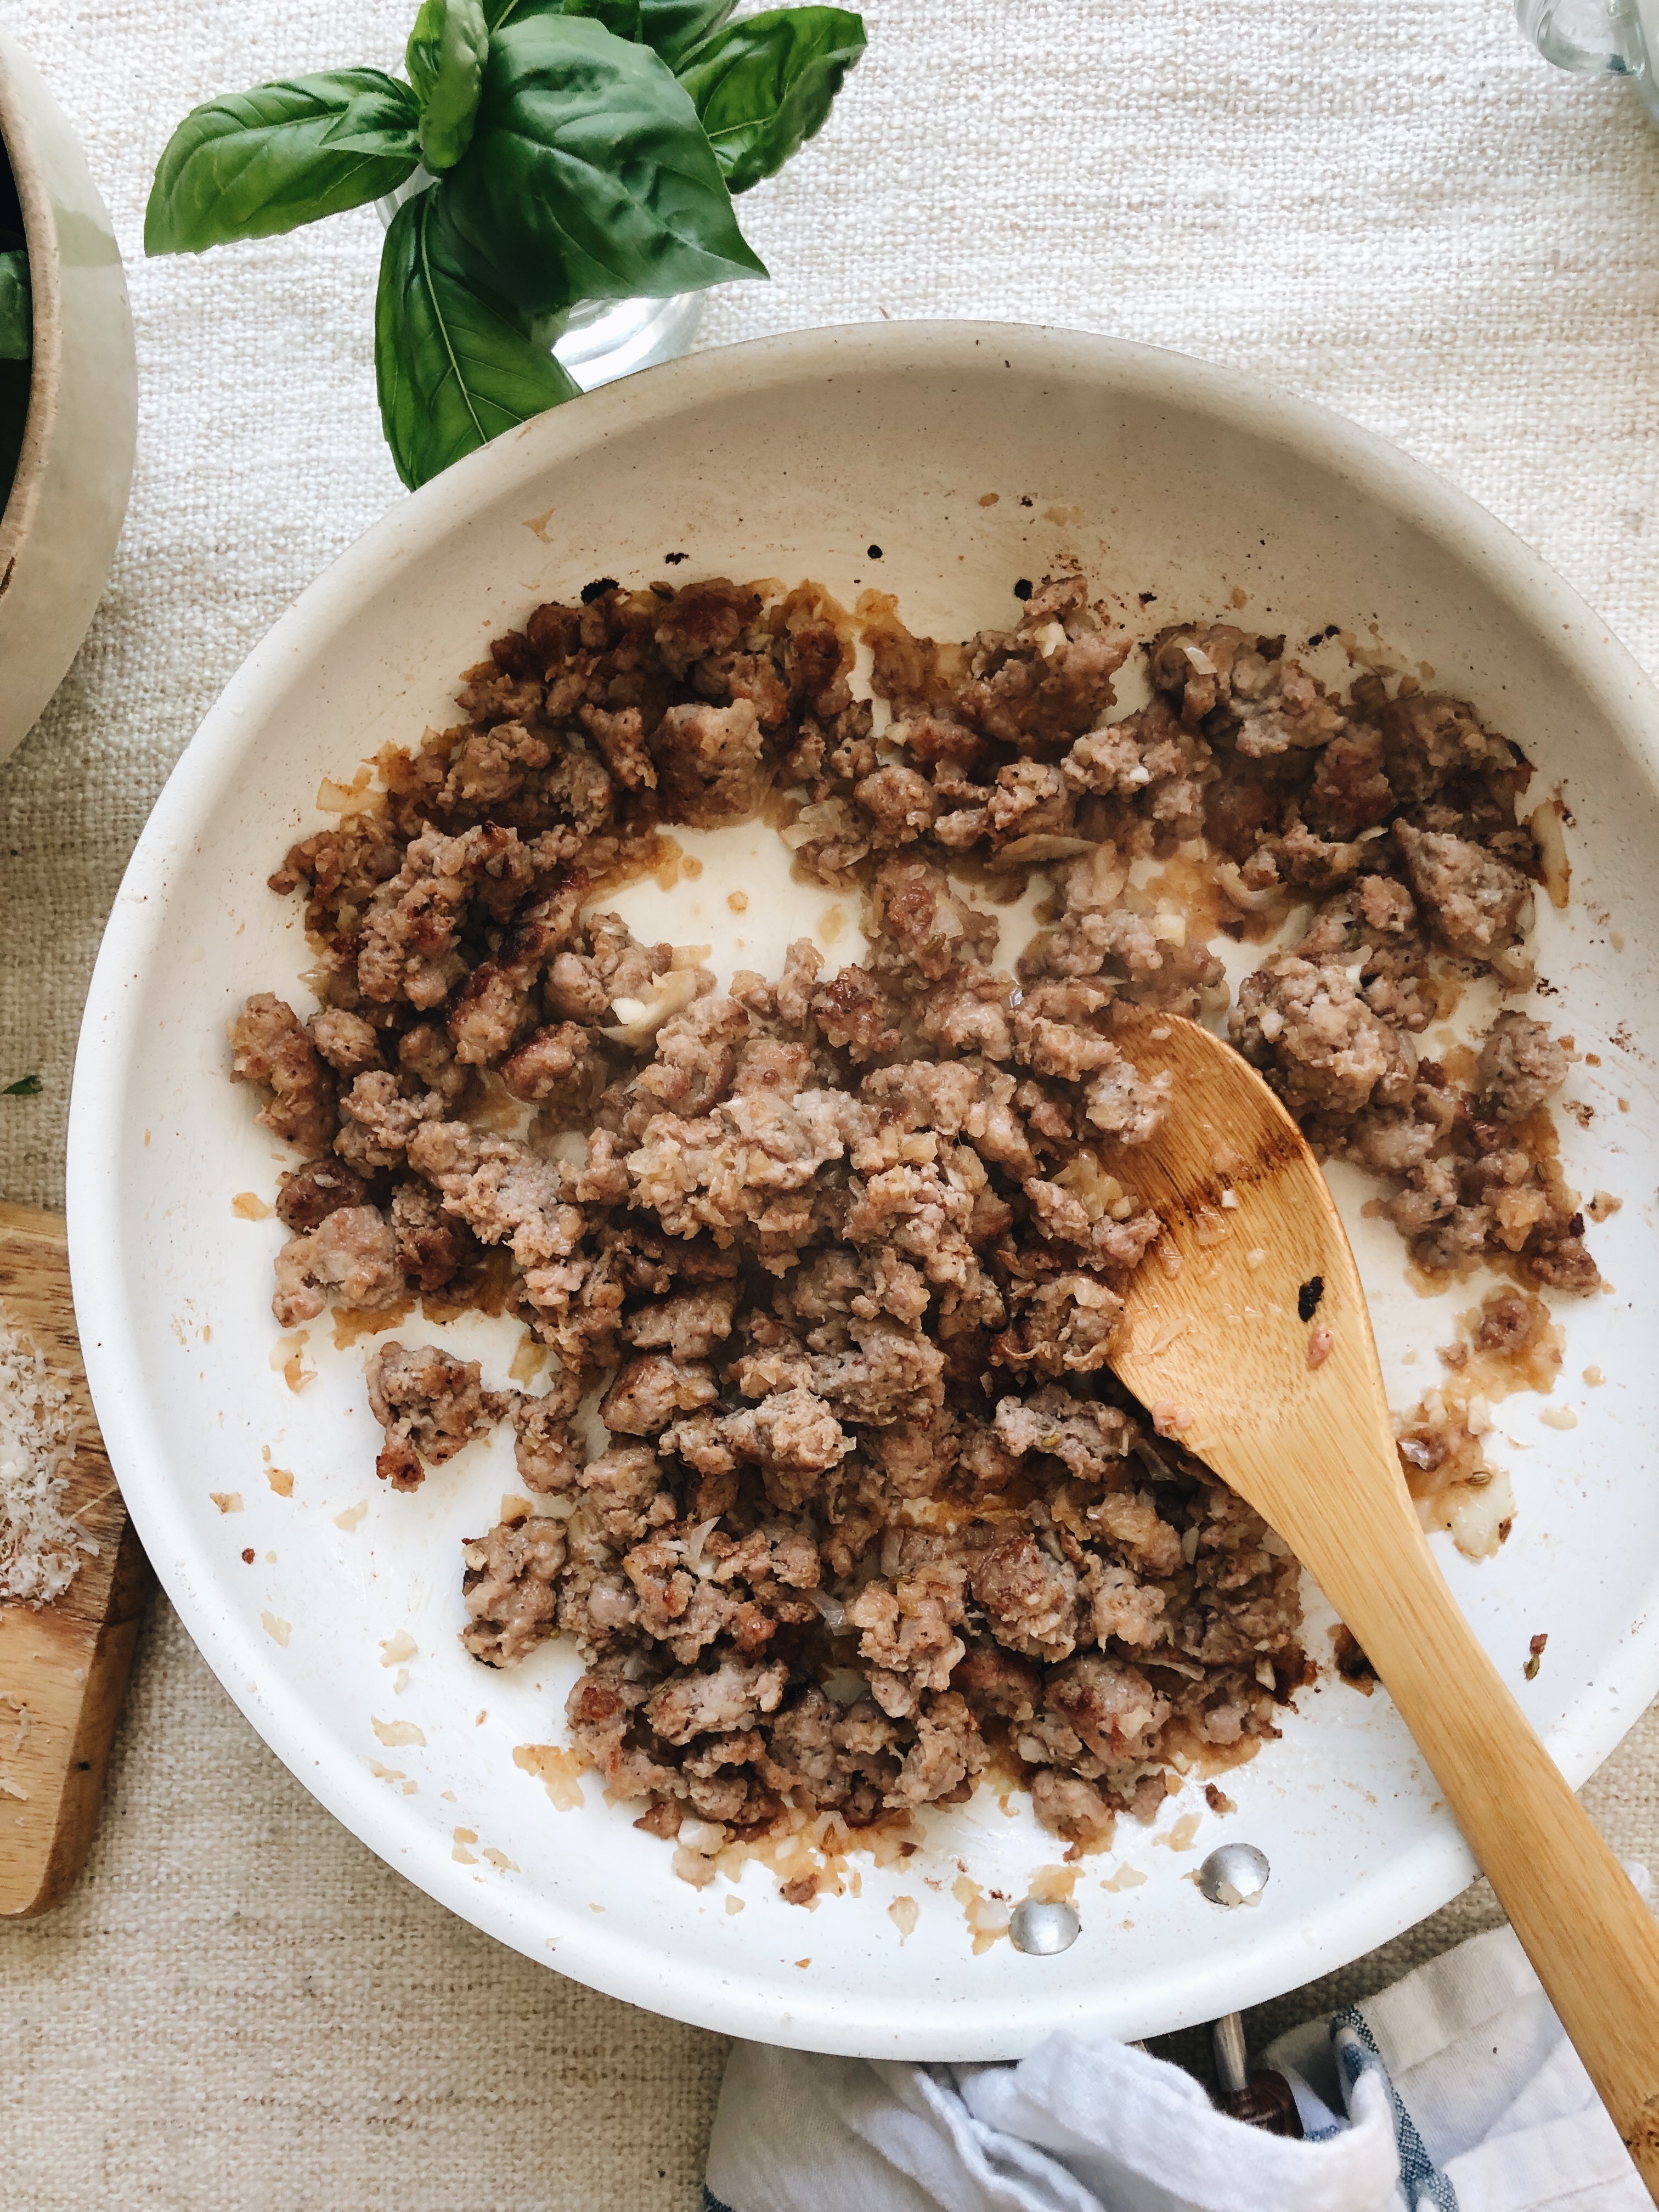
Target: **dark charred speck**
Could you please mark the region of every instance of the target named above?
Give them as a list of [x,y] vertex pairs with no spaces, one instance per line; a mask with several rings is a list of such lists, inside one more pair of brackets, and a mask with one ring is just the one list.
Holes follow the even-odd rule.
[[883,550],[878,544],[872,544],[867,548],[867,556],[872,560],[880,560],[883,556]]
[[1324,1283],[1322,1276],[1315,1275],[1299,1286],[1297,1296],[1298,1318],[1304,1323],[1312,1320],[1324,1295]]
[[1024,507],[1031,507],[1034,504],[1034,499],[1030,495],[1021,495],[1019,504]]
[[1022,578],[1015,582],[1012,588],[1014,597],[1022,601],[1027,601],[1031,598],[1034,587],[1030,580]]
[[1146,605],[1154,603],[1157,595],[1149,592],[1144,592],[1138,594],[1139,604]]
[[583,587],[580,593],[581,603],[585,605],[590,605],[602,595],[618,587],[617,580],[611,578],[601,578],[591,581]]
[[685,551],[677,551],[665,554],[663,557],[665,565],[675,565],[684,562],[690,556]]

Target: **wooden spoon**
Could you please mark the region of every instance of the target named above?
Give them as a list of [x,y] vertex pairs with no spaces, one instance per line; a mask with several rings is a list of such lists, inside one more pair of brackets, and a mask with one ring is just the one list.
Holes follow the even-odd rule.
[[1125,1156],[1131,1187],[1164,1218],[1170,1255],[1152,1254],[1133,1278],[1111,1345],[1111,1366],[1166,1429],[1259,1510],[1297,1556],[1361,1644],[1423,1753],[1655,2201],[1659,2203],[1659,1927],[1544,1748],[1458,1608],[1432,1555],[1402,1476],[1363,1291],[1341,1220],[1313,1155],[1285,1108],[1242,1058],[1200,1026],[1173,1017],[1141,1015],[1120,1033],[1123,1050],[1142,1073],[1170,1072],[1176,1105],[1152,1140]]

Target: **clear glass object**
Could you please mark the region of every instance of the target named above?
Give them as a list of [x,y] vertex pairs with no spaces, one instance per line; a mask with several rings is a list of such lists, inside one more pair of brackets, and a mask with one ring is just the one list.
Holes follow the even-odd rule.
[[1558,66],[1579,73],[1621,75],[1632,77],[1650,118],[1659,124],[1659,84],[1656,84],[1655,61],[1659,58],[1659,0],[1516,0],[1516,18],[1522,31],[1544,58]]
[[[687,350],[703,311],[704,294],[694,292],[666,296],[583,302],[564,313],[544,319],[537,331],[575,383],[586,392],[636,370],[676,357]],[[399,204],[435,180],[423,167],[417,167],[401,186],[376,204],[384,224],[389,225]]]
[[569,312],[551,346],[556,358],[584,392],[643,368],[676,357],[688,349],[703,309],[704,294],[694,292],[658,298],[644,297],[616,301],[585,302]]

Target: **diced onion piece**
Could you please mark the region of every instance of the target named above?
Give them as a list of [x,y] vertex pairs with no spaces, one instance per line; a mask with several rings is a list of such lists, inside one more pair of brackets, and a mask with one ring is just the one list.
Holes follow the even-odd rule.
[[783,842],[792,850],[799,850],[808,843],[833,837],[855,836],[857,826],[843,801],[832,799],[805,805],[792,824],[780,831]]
[[1466,1487],[1449,1517],[1449,1530],[1459,1550],[1473,1559],[1492,1557],[1499,1547],[1503,1525],[1515,1515],[1515,1501],[1508,1474],[1494,1469],[1490,1481],[1479,1487]]
[[684,1556],[686,1565],[706,1580],[714,1572],[713,1563],[705,1561],[704,1550],[708,1536],[719,1526],[718,1516],[706,1520],[694,1528],[684,1542]]
[[830,1593],[821,1589],[814,1588],[805,1593],[810,1601],[832,1632],[838,1632],[845,1626],[847,1616],[844,1606]]
[[386,803],[383,792],[370,787],[371,774],[368,765],[362,767],[349,787],[325,775],[319,783],[316,803],[319,811],[347,817],[379,810]]
[[1565,841],[1562,806],[1559,799],[1547,800],[1534,809],[1528,822],[1538,848],[1545,887],[1554,908],[1565,910],[1569,902],[1571,872]]
[[1247,886],[1237,865],[1229,860],[1218,862],[1214,868],[1215,878],[1231,902],[1243,911],[1257,912],[1267,910],[1282,896],[1281,889],[1276,885],[1256,889]]
[[1088,1148],[1080,1149],[1054,1180],[1078,1200],[1091,1224],[1121,1203],[1124,1195],[1121,1184],[1103,1169],[1096,1153]]
[[902,1942],[915,1930],[919,1920],[919,1906],[915,1898],[902,1895],[894,1899],[888,1907],[888,1914],[898,1930]]
[[635,1048],[649,1043],[664,1021],[686,1008],[698,994],[696,971],[677,969],[657,979],[648,1000],[624,998],[613,1001],[613,1010],[624,1018],[618,1023],[605,1027],[600,1033],[611,1042]]
[[1033,833],[1013,841],[991,855],[993,865],[1022,865],[1059,859],[1076,859],[1093,850],[1091,841],[1055,834]]
[[1531,1229],[1548,1211],[1548,1200],[1544,1191],[1534,1189],[1506,1190],[1501,1194],[1493,1205],[1501,1242],[1511,1251],[1520,1251]]

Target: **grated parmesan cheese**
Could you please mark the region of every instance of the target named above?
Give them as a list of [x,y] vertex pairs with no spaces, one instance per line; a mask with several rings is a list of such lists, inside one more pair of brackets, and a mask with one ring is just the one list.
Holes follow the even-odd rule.
[[75,1455],[70,1432],[68,1393],[54,1382],[38,1349],[0,1321],[0,1601],[25,1601],[37,1608],[58,1598],[69,1587],[80,1566],[82,1553],[96,1555],[98,1545],[63,1512],[67,1468]]

